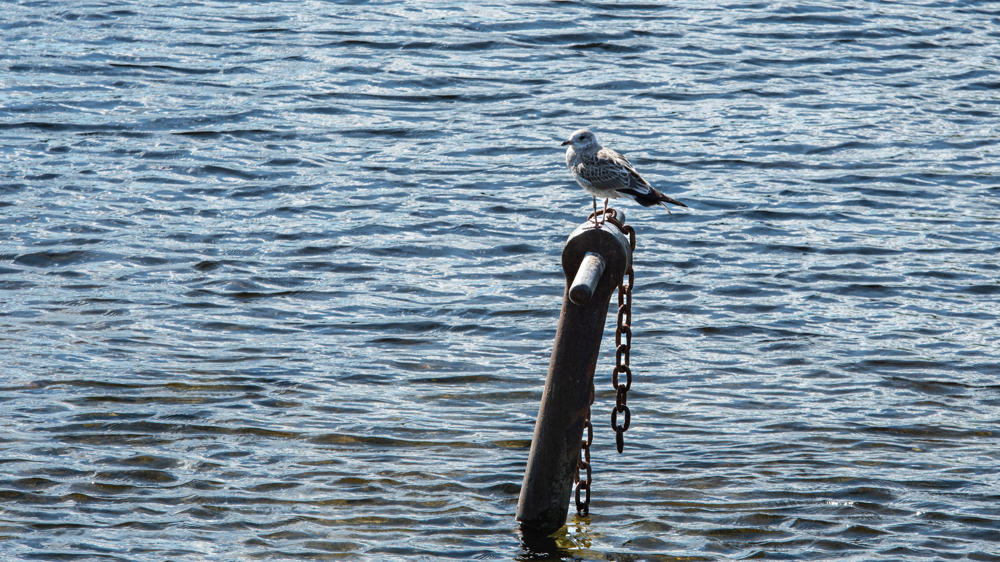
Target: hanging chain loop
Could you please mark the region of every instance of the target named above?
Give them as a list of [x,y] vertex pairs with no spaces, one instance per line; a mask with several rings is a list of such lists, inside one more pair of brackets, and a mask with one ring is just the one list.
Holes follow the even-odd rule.
[[[615,341],[616,345],[616,364],[612,374],[612,384],[616,391],[616,404],[611,415],[611,424],[616,434],[616,444],[619,455],[624,451],[624,432],[629,429],[631,418],[631,412],[627,405],[627,393],[632,387],[632,372],[630,368],[630,354],[632,334],[631,328],[632,318],[632,290],[634,283],[634,270],[630,265],[623,278],[622,282],[618,288],[618,309]],[[615,220],[611,219],[623,232],[629,235],[631,249],[634,253],[636,243],[635,232],[631,226],[624,225]],[[625,383],[620,382],[619,375],[625,374]],[[620,426],[618,422],[619,414],[623,414],[623,420]]]
[[[631,309],[634,272],[630,264],[618,289],[618,308],[615,340],[616,346],[615,367],[612,373],[612,384],[616,391],[616,404],[611,414],[611,424],[616,433],[616,443],[619,454],[623,453],[624,443],[624,432],[628,430],[631,422],[631,412],[627,405],[627,394],[632,384],[632,372],[630,368],[631,328],[632,318]],[[586,438],[581,442],[581,454],[578,461],[574,483],[576,487],[575,494],[576,506],[579,516],[588,516],[592,485],[592,472],[590,448],[593,442],[593,429],[589,406],[585,423]],[[634,252],[636,245],[636,236],[633,227],[624,224],[617,219],[618,213],[613,209],[608,209],[608,213],[602,218],[629,236],[630,251]],[[586,480],[581,480],[581,470],[586,470]],[[623,413],[622,425],[618,424],[619,413]],[[621,383],[619,379],[620,374],[625,374],[625,381]],[[588,220],[592,218],[596,220],[595,214],[591,214]]]
[[[593,440],[593,427],[590,420],[590,410],[588,407],[587,417],[585,424],[586,437],[581,443],[581,456],[578,460],[575,479],[576,489],[575,495],[576,507],[579,515],[586,517],[589,513],[589,507],[591,496],[591,491],[592,475],[590,450]],[[586,481],[580,478],[580,470],[586,470]],[[581,498],[581,493],[585,493],[584,498]]]

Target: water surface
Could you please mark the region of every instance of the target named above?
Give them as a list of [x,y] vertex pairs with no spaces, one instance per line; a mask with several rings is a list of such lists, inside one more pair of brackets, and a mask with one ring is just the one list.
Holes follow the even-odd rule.
[[[676,3],[232,2],[70,2],[4,2],[0,22],[0,552],[10,560],[488,559],[675,560],[1000,560],[998,317],[1000,250],[998,138],[1000,11],[992,2]],[[598,365],[592,515],[575,519],[549,543],[523,542],[513,518],[563,290],[559,251],[592,203],[566,171],[560,142],[585,125],[630,159],[656,187],[691,206],[672,213],[619,201],[637,232],[631,429],[620,457],[607,422],[614,399],[607,350]]]

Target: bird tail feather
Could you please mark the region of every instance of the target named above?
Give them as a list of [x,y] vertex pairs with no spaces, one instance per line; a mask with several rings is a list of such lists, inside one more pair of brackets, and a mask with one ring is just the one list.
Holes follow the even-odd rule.
[[654,193],[658,202],[672,215],[672,213],[666,203],[670,203],[682,207],[686,207],[688,206],[656,190],[654,190]]
[[665,202],[673,204],[682,207],[686,207],[688,206],[662,193],[657,192],[658,197],[658,201],[666,208]]

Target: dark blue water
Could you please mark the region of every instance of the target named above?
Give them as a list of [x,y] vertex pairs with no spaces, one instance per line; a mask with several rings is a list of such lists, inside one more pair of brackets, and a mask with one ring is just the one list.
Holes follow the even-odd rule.
[[[0,551],[4,560],[544,560],[1000,560],[1000,164],[1000,6],[992,2],[678,3],[214,2],[78,2],[3,2],[0,23]],[[620,457],[606,420],[614,401],[607,351],[598,367],[592,515],[571,520],[551,543],[522,543],[513,518],[563,290],[558,257],[567,235],[586,218],[591,202],[566,171],[561,141],[583,126],[627,156],[654,186],[691,206],[672,213],[618,201],[637,233],[631,429]]]

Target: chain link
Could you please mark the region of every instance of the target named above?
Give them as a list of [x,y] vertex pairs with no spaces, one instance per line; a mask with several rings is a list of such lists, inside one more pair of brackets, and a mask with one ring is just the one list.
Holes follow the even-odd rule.
[[[632,372],[630,368],[632,288],[634,284],[634,272],[630,264],[618,289],[618,307],[616,331],[616,365],[612,374],[612,384],[616,391],[616,405],[611,414],[611,424],[616,433],[616,443],[619,454],[623,453],[624,443],[624,432],[628,430],[631,422],[631,412],[627,405],[627,394],[632,384]],[[585,423],[586,437],[581,444],[581,453],[577,466],[575,480],[576,490],[575,495],[577,511],[580,516],[588,516],[591,496],[592,474],[590,450],[593,440],[593,428],[590,417],[589,406]],[[612,207],[604,217],[605,221],[614,225],[623,233],[629,236],[630,250],[634,253],[636,246],[636,236],[633,227],[624,224],[617,219],[618,213]],[[580,480],[580,470],[586,470],[586,480]],[[618,376],[625,373],[625,383],[620,383]],[[619,413],[624,413],[621,426],[618,423]],[[588,219],[596,219],[597,213],[592,213]]]
[[[632,384],[632,372],[630,368],[631,329],[632,317],[632,290],[634,283],[634,269],[630,266],[624,275],[622,283],[618,286],[618,309],[615,341],[616,345],[616,365],[612,373],[612,384],[616,391],[616,404],[611,414],[611,424],[616,434],[616,444],[619,455],[624,451],[624,432],[628,430],[631,422],[631,412],[627,404],[627,394]],[[632,227],[611,219],[613,223],[629,236],[631,250],[634,252],[636,243],[635,232]],[[625,374],[625,382],[621,383],[619,378],[621,374]],[[623,412],[624,416],[620,426],[618,417]]]
[[[593,427],[590,420],[590,409],[588,406],[587,418],[585,422],[586,438],[581,443],[581,456],[578,460],[575,479],[576,488],[575,497],[578,514],[585,517],[589,514],[589,507],[591,496],[592,473],[590,449],[593,441]],[[581,480],[580,475],[581,468],[586,471],[586,480]],[[581,493],[585,493],[585,498],[581,500]]]

